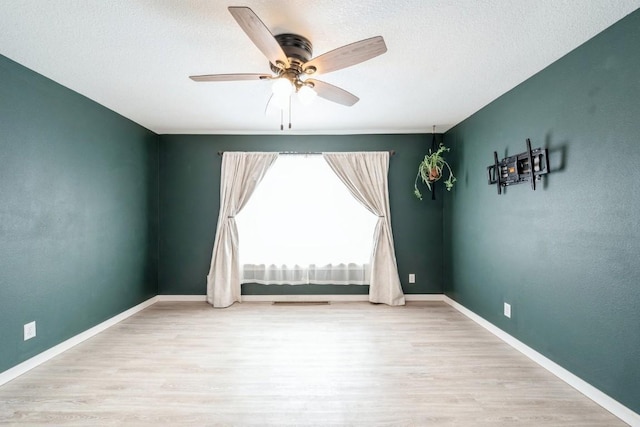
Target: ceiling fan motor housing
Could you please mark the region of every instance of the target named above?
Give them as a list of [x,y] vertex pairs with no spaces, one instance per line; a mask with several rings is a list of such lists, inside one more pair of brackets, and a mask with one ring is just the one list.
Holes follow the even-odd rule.
[[[290,62],[292,68],[296,68],[298,72],[302,72],[302,65],[310,60],[312,56],[312,43],[306,38],[297,34],[285,33],[274,36],[276,40],[286,55]],[[273,64],[270,64],[271,69],[277,74],[281,70]]]

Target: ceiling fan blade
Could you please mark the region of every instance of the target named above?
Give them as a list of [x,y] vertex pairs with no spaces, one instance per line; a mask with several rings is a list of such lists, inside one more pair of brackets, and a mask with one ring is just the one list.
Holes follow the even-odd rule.
[[359,101],[359,98],[345,90],[325,82],[313,79],[308,79],[305,81],[313,84],[313,88],[319,96],[333,102],[347,106],[352,106]]
[[304,70],[309,74],[314,74],[310,71],[310,67],[315,67],[315,74],[324,74],[351,66],[373,58],[386,52],[387,48],[382,36],[377,36],[346,45],[328,52],[317,57],[304,64]]
[[285,67],[289,67],[289,62],[286,55],[270,31],[253,11],[247,7],[233,7],[228,7],[229,11],[244,31],[258,48],[267,58],[272,64],[277,66],[279,62]]
[[219,74],[201,75],[189,76],[189,78],[197,82],[205,82],[228,81],[258,80],[270,79],[273,76],[262,74],[250,74],[246,73],[244,74]]

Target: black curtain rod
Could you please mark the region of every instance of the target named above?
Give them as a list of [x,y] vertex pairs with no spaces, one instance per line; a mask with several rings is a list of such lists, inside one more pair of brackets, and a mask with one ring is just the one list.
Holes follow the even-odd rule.
[[[303,152],[287,151],[283,151],[278,153],[280,155],[319,155],[324,154],[321,152]],[[394,151],[396,150],[388,150],[390,156],[394,156],[396,152]],[[216,153],[220,156],[221,156],[226,152],[222,151],[219,151]]]

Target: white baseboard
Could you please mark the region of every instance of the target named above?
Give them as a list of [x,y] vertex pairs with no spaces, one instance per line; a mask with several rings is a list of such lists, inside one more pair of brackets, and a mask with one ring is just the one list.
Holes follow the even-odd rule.
[[369,294],[363,294],[361,295],[242,295],[242,301],[245,302],[326,302],[324,301],[333,302],[369,302]]
[[405,301],[410,302],[418,302],[425,301],[430,302],[428,301],[444,302],[445,294],[404,294]]
[[[362,294],[360,295],[242,295],[242,302],[326,302],[369,302],[369,294]],[[405,300],[409,302],[412,301],[444,301],[444,294],[405,294]]]
[[206,302],[206,295],[157,295],[156,297],[158,302]]
[[114,325],[131,316],[152,305],[157,301],[157,297],[153,297],[93,327],[31,358],[5,371],[0,373],[0,386],[12,380],[60,354],[80,343],[92,337]]
[[447,296],[444,295],[442,300],[517,350],[556,376],[617,417],[631,426],[640,427],[640,414],[633,411],[601,391],[533,349],[515,338],[483,318]]

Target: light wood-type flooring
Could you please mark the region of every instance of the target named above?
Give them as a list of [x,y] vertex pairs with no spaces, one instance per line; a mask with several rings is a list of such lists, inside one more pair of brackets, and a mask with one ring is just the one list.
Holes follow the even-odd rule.
[[616,426],[626,424],[446,304],[442,303],[410,303],[403,308],[365,303],[333,303],[329,305],[274,305],[266,303],[241,303],[226,309],[214,309],[205,303],[184,302],[178,303],[157,303],[5,385],[0,388],[0,425],[67,425],[274,426]]

